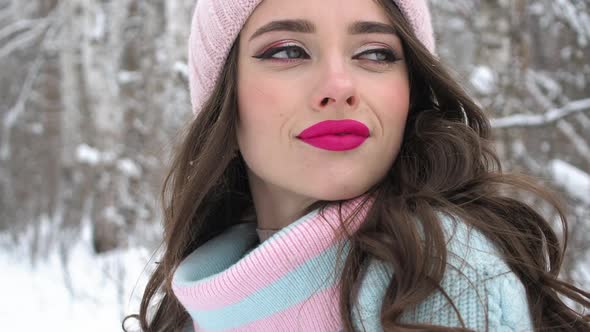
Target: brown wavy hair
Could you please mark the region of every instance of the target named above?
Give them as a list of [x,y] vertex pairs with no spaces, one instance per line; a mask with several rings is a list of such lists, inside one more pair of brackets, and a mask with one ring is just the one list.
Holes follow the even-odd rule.
[[[341,274],[340,309],[345,331],[353,331],[352,316],[352,295],[359,286],[362,268],[371,257],[390,263],[395,272],[386,292],[381,309],[381,324],[385,331],[461,331],[467,329],[399,322],[401,314],[424,300],[436,290],[442,291],[441,283],[447,262],[447,250],[443,230],[436,211],[441,211],[461,218],[463,222],[481,231],[497,246],[508,265],[524,285],[535,330],[544,331],[590,331],[590,316],[577,312],[563,302],[564,297],[576,302],[583,308],[590,308],[590,294],[558,278],[567,242],[567,221],[562,203],[551,193],[526,176],[504,173],[492,147],[490,123],[483,112],[455,81],[437,58],[418,41],[402,14],[391,0],[377,0],[387,14],[401,39],[410,79],[410,108],[401,150],[386,176],[368,191],[375,199],[361,227],[348,237],[351,245]],[[178,331],[188,322],[189,316],[172,292],[171,282],[173,273],[181,261],[194,250],[241,219],[253,206],[244,159],[237,153],[236,126],[238,119],[236,85],[237,62],[239,43],[237,37],[211,96],[185,133],[164,183],[161,198],[164,214],[163,254],[145,289],[139,314],[126,317],[138,319],[143,331]],[[565,234],[561,243],[550,223],[531,206],[507,193],[506,189],[525,191],[543,199],[554,207],[560,219]],[[323,210],[331,202],[319,201],[306,208],[302,215],[319,207]],[[419,241],[419,226],[426,235]]]

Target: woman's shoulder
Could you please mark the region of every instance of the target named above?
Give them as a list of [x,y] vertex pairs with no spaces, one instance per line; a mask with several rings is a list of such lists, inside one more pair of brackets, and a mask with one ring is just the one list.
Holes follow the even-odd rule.
[[[525,288],[521,281],[511,270],[496,247],[484,234],[464,223],[458,218],[451,218],[441,214],[441,219],[447,242],[447,265],[441,286],[461,315],[460,320],[453,307],[443,292],[437,290],[415,308],[404,312],[401,319],[407,322],[416,322],[447,326],[461,326],[462,319],[466,327],[479,331],[486,330],[486,320],[490,331],[528,331],[532,329]],[[394,272],[390,266],[379,260],[372,260],[369,264],[360,287],[357,307],[353,312],[354,324],[364,324],[366,331],[380,331],[379,312],[385,291]]]
[[512,272],[495,244],[486,236],[480,231],[474,227],[465,223],[459,218],[440,213],[439,215],[447,243],[447,263],[450,269],[469,270],[482,275],[499,275]]
[[[459,218],[443,214],[439,214],[448,244],[447,268],[441,285],[450,295],[464,318],[466,325],[477,330],[485,330],[486,312],[487,312],[488,329],[492,331],[533,331],[525,287],[519,277],[511,270],[497,246],[485,235],[480,231],[472,226],[465,223]],[[440,294],[434,294],[430,299],[436,299]]]

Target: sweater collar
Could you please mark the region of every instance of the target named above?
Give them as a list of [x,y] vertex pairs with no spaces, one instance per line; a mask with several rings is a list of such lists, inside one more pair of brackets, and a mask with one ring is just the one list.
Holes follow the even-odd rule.
[[[341,227],[338,204],[330,204],[320,215],[319,208],[303,216],[274,234],[267,240],[259,244],[255,222],[234,225],[199,247],[182,261],[173,276],[172,287],[177,298],[191,316],[196,331],[265,331],[290,330],[297,325],[301,330],[335,331],[339,326],[337,279],[341,265],[334,264],[339,257],[342,264],[345,257],[337,256],[338,245],[348,248],[347,240],[337,237],[337,232]],[[341,212],[342,220],[346,220],[358,208],[358,215],[345,223],[346,231],[352,234],[360,225],[373,201],[366,194],[343,202]]]

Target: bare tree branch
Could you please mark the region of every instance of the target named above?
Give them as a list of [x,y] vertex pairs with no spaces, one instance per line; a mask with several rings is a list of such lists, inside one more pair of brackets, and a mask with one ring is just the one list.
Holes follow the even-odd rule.
[[587,98],[571,102],[560,108],[554,109],[540,115],[528,114],[517,114],[501,118],[492,119],[491,122],[493,128],[535,127],[542,127],[553,123],[575,113],[590,111],[590,98]]
[[583,158],[590,164],[590,148],[588,144],[586,139],[582,137],[578,134],[573,126],[567,121],[558,121],[557,126],[561,133],[566,136],[575,148],[579,155]]
[[588,117],[588,115],[583,113],[579,113],[576,115],[576,119],[584,129],[590,129],[590,117]]
[[44,50],[46,46],[55,36],[58,30],[58,24],[50,24],[48,33],[47,33],[44,38],[38,53],[26,76],[25,81],[14,106],[5,112],[2,124],[2,131],[0,134],[1,139],[0,144],[0,160],[7,160],[10,156],[10,138],[12,129],[18,119],[25,109],[26,101],[30,98],[34,84],[45,61],[45,54]]
[[[531,70],[529,70],[527,74],[527,79],[526,81],[527,89],[532,96],[534,101],[539,104],[541,108],[548,109],[554,109],[555,105],[552,100],[562,94],[563,88],[559,83],[550,77],[544,75]],[[572,144],[580,156],[590,163],[590,147],[588,144],[586,139],[577,133],[575,127],[565,120],[562,119],[557,121],[557,128]],[[577,112],[575,117],[585,119],[586,117],[584,113]],[[546,92],[542,92],[541,85],[543,88]],[[584,125],[583,119],[580,123]]]
[[5,38],[13,34],[22,30],[29,29],[36,27],[41,22],[46,20],[44,19],[27,19],[23,20],[19,20],[1,29],[0,30],[0,41]]
[[31,94],[33,87],[33,85],[45,60],[42,50],[37,56],[33,64],[30,68],[18,98],[14,106],[5,113],[2,125],[3,129],[1,134],[2,140],[0,143],[0,160],[7,160],[10,156],[10,134],[18,118],[24,111],[26,102]]
[[[50,23],[49,19],[43,19],[33,28],[19,35],[11,40],[3,46],[0,50],[0,59],[7,56],[16,50],[24,48],[30,45],[34,41],[43,33],[45,32]],[[1,30],[0,33],[4,33]]]

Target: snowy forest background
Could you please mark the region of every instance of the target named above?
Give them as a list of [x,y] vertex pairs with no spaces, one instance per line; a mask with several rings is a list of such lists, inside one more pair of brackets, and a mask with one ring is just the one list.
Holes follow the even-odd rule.
[[[0,294],[0,320],[5,331],[117,331],[125,314],[136,313],[146,277],[154,261],[145,266],[160,242],[161,223],[158,195],[171,148],[179,129],[191,119],[187,84],[186,43],[193,0],[0,0]],[[496,129],[497,146],[506,170],[532,174],[559,193],[569,206],[570,240],[563,276],[588,290],[590,283],[590,93],[590,0],[431,0],[437,35],[439,54],[488,113]],[[545,209],[541,202],[532,202]]]

